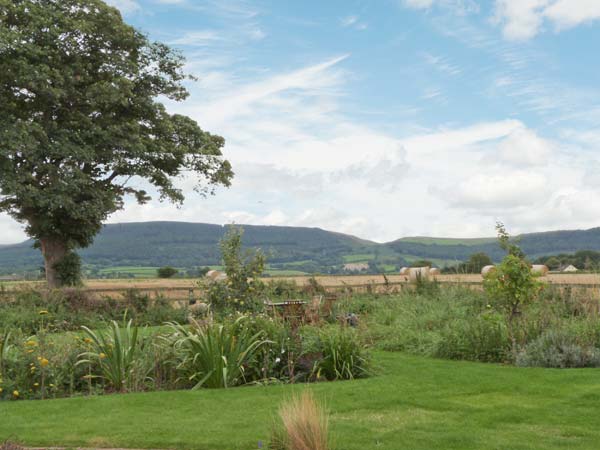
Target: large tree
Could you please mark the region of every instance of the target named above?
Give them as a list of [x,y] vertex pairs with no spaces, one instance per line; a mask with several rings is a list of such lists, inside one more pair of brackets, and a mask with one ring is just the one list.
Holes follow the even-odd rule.
[[230,164],[222,156],[223,138],[202,130],[195,121],[185,116],[169,114],[156,97],[183,101],[188,94],[184,86],[183,58],[179,53],[160,43],[150,41],[146,36],[124,22],[118,10],[99,0],[0,0],[0,209],[26,225],[26,231],[40,247],[45,261],[46,276],[50,287],[60,286],[61,279],[57,270],[75,248],[89,246],[108,215],[124,207],[124,197],[131,194],[142,204],[150,199],[143,186],[153,186],[161,198],[180,203],[184,200],[183,193],[173,182],[185,173],[197,176],[196,190],[205,195],[213,192],[217,185],[228,186],[233,175]]

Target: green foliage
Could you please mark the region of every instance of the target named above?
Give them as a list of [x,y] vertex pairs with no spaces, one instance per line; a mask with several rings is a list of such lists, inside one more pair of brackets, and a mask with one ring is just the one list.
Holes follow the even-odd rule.
[[184,373],[187,380],[192,381],[194,390],[201,387],[212,388],[223,388],[232,387],[246,382],[245,373],[247,363],[252,360],[258,349],[266,343],[263,331],[252,334],[249,329],[242,324],[246,319],[241,317],[231,324],[220,324],[212,323],[200,325],[190,328],[176,324],[171,324],[172,332],[170,339],[176,350],[178,369]]
[[466,317],[458,318],[449,322],[440,331],[440,337],[433,353],[435,357],[486,362],[504,362],[510,360],[510,343],[507,326],[503,317],[494,311],[486,311],[470,318]]
[[[127,292],[124,300],[114,300],[110,298],[100,298],[81,289],[69,289],[57,290],[45,295],[37,291],[23,291],[18,293],[12,302],[0,301],[0,329],[17,329],[28,335],[37,334],[43,321],[49,332],[57,332],[79,330],[81,324],[91,328],[103,327],[108,321],[121,319],[125,313],[138,325],[158,325],[168,321],[185,321],[185,309],[174,307],[171,303],[160,297],[153,301],[147,296],[133,289]],[[38,313],[42,310],[48,311],[48,315],[42,316]]]
[[466,263],[462,263],[455,269],[459,273],[480,273],[483,267],[493,264],[492,260],[486,253],[482,252],[478,252],[471,255]]
[[522,251],[517,245],[511,242],[510,237],[503,224],[498,222],[496,227],[498,234],[498,241],[501,248],[505,250],[508,254],[494,270],[488,273],[484,279],[484,289],[492,305],[498,310],[506,314],[511,325],[514,319],[521,313],[520,309],[522,305],[527,305],[534,299],[543,287],[535,278],[529,264],[525,259]]
[[99,375],[114,391],[123,392],[134,390],[141,383],[145,381],[149,369],[143,366],[144,361],[138,357],[140,350],[140,343],[138,339],[139,328],[133,325],[131,320],[122,329],[116,321],[111,322],[108,331],[95,332],[83,325],[82,329],[90,340],[91,349],[81,354],[82,359],[77,364],[89,364],[99,368]]
[[421,260],[417,260],[410,263],[410,267],[434,267],[434,265],[431,260],[421,259]]
[[535,340],[527,345],[518,355],[515,363],[520,366],[534,367],[570,368],[600,367],[600,350],[592,346],[586,345],[581,343],[577,335],[567,330],[560,329],[556,330],[548,330]]
[[351,379],[364,377],[368,375],[369,359],[362,338],[357,330],[348,326],[333,325],[320,328],[309,328],[304,330],[305,333],[310,330],[304,338],[308,341],[303,350],[305,354],[319,355],[313,366],[313,375],[318,379],[323,378],[329,380]]
[[81,261],[80,257],[77,253],[70,251],[59,260],[54,266],[55,270],[57,271],[58,277],[62,286],[79,286],[82,284],[81,275]]
[[519,315],[521,306],[528,304],[534,299],[539,292],[542,286],[535,278],[531,271],[529,264],[519,256],[509,254],[505,258],[494,270],[487,274],[484,280],[484,288],[489,298],[492,305],[500,311],[504,312],[510,320]]
[[204,131],[189,117],[169,114],[157,97],[182,102],[188,95],[184,87],[183,56],[163,44],[150,41],[144,34],[124,23],[118,10],[98,0],[41,1],[32,0],[2,1],[0,12],[0,138],[0,210],[27,224],[26,232],[39,243],[46,258],[51,260],[54,254],[89,245],[109,214],[123,208],[124,196],[131,195],[141,204],[150,199],[146,191],[127,182],[131,179],[144,179],[158,190],[161,198],[181,203],[184,195],[173,183],[173,179],[187,170],[198,175],[197,190],[203,194],[212,193],[216,185],[229,185],[233,174],[229,162],[222,159],[223,138]]
[[210,283],[208,287],[208,299],[213,309],[217,311],[256,311],[262,309],[262,301],[260,293],[264,287],[259,278],[264,271],[266,262],[266,257],[260,249],[242,249],[243,228],[231,226],[220,243],[223,266],[227,279]]
[[170,266],[167,266],[157,269],[157,276],[160,278],[170,278],[177,274],[178,270]]
[[556,270],[563,266],[574,265],[578,270],[596,271],[600,266],[600,252],[589,250],[581,250],[571,254],[562,253],[557,255],[550,255],[541,257],[536,260],[536,264],[545,264],[552,270]]

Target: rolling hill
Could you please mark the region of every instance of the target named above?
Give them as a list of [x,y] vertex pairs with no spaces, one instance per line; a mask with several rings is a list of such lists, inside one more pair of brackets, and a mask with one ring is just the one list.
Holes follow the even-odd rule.
[[[466,260],[472,253],[485,252],[495,260],[502,259],[503,253],[493,238],[463,239],[418,237],[403,238],[392,242],[380,244],[339,233],[327,231],[317,228],[244,225],[244,244],[249,247],[261,247],[268,255],[272,269],[311,272],[327,272],[348,262],[373,262],[390,270],[416,259],[430,259],[440,266]],[[220,264],[218,243],[227,228],[220,225],[177,222],[144,222],[106,225],[91,247],[80,251],[84,263],[90,267],[102,268],[111,267],[157,267],[167,265],[184,268]],[[560,231],[525,234],[518,237],[521,247],[531,258],[558,253],[570,253],[580,250],[600,250],[600,227],[588,230]],[[27,241],[19,244],[0,246],[0,273],[17,273],[36,269],[43,264],[38,250],[32,248],[32,241]]]

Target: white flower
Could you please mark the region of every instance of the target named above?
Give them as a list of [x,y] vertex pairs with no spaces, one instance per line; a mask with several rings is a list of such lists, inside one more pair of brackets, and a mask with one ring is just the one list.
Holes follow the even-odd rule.
[[282,360],[278,357],[278,358],[275,359],[275,362],[278,363]]

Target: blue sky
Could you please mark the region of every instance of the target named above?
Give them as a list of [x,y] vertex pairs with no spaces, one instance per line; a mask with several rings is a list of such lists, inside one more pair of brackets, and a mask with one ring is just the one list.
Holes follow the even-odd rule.
[[[188,59],[188,70],[200,79],[188,86],[192,96],[184,103],[167,105],[170,111],[191,115],[203,128],[226,137],[225,154],[233,163],[236,176],[232,188],[219,190],[215,198],[202,199],[191,193],[192,181],[184,179],[179,184],[190,193],[183,209],[156,202],[141,207],[129,202],[125,210],[112,216],[110,222],[169,219],[200,222],[316,226],[381,241],[412,235],[476,237],[493,235],[495,220],[503,220],[513,233],[600,226],[600,59],[596,58],[600,41],[600,0],[388,0],[370,1],[110,0],[122,12],[126,21],[157,39],[181,50]],[[0,242],[15,242],[23,237],[20,227],[5,216],[0,221],[7,231]]]

